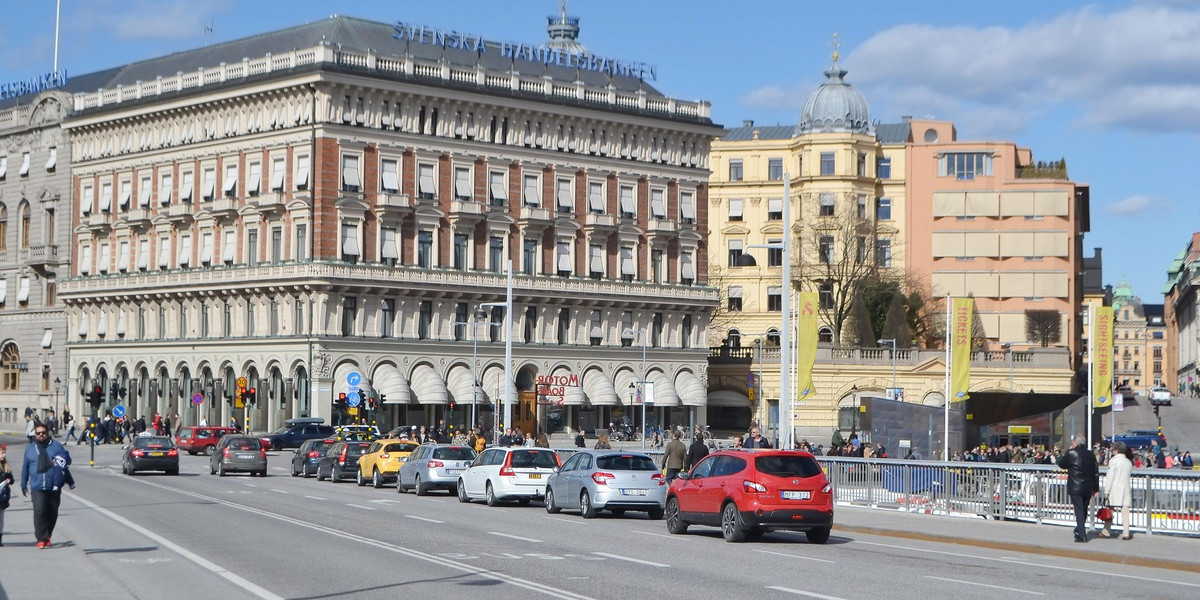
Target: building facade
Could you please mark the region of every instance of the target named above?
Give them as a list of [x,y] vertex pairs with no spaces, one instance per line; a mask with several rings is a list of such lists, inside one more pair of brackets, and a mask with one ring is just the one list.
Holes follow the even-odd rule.
[[1138,393],[1147,395],[1152,386],[1166,385],[1167,327],[1164,318],[1164,306],[1160,304],[1145,304],[1134,293],[1128,282],[1123,280],[1114,287],[1112,304],[1114,313],[1114,385],[1129,385]]
[[[715,133],[707,104],[667,98],[641,78],[647,73],[615,65],[578,64],[578,21],[564,16],[550,18],[551,44],[515,46],[399,23],[393,25],[340,17],[126,66],[96,92],[74,96],[76,114],[66,123],[75,147],[73,232],[77,260],[61,291],[71,334],[70,378],[77,389],[102,388],[107,406],[124,401],[137,414],[180,413],[184,423],[246,418],[254,429],[274,428],[290,417],[319,416],[338,422],[367,418],[384,428],[446,420],[455,427],[496,424],[500,400],[514,398],[512,424],[526,429],[594,428],[628,415],[641,381],[653,392],[655,422],[684,422],[704,415],[707,324],[718,297],[707,282],[708,147]],[[258,399],[243,411],[236,406],[241,377]],[[512,267],[511,331],[504,329],[507,270]],[[512,336],[512,380],[504,380],[504,335]]]
[[60,91],[48,91],[0,102],[0,332],[0,423],[21,428],[26,410],[34,410],[42,417],[61,408],[67,399],[67,332],[63,306],[56,291],[60,280],[67,277],[70,255],[71,145],[61,123],[72,105],[70,94]]
[[1167,272],[1167,282],[1163,289],[1164,299],[1164,320],[1167,328],[1166,339],[1167,347],[1166,384],[1173,392],[1194,397],[1200,396],[1200,292],[1200,268],[1200,232],[1193,233],[1189,242],[1169,265]]

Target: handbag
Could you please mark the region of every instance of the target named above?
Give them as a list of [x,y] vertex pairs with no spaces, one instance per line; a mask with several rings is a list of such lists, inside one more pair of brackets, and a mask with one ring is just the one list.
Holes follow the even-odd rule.
[[1107,506],[1103,506],[1098,509],[1096,516],[1098,520],[1105,521],[1111,521],[1113,518],[1113,513],[1111,509]]

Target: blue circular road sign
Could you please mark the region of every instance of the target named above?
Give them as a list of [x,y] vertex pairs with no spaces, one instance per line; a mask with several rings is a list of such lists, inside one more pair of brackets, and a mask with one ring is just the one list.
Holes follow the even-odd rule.
[[346,379],[347,383],[350,387],[357,387],[361,384],[362,377],[361,373],[356,371],[348,374]]
[[346,394],[346,403],[348,407],[354,408],[358,406],[361,402],[361,398],[358,392],[353,391]]
[[112,413],[114,417],[119,418],[124,417],[126,412],[125,408],[121,405],[117,405],[112,408]]

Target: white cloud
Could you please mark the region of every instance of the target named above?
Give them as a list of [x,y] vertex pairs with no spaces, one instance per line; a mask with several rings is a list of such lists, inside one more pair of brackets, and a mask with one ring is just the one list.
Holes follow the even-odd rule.
[[1142,2],[1111,13],[1091,6],[1044,21],[1032,22],[1018,28],[996,27],[902,25],[880,32],[855,49],[842,61],[851,74],[848,79],[878,104],[886,103],[894,114],[931,114],[965,122],[965,117],[985,116],[981,122],[971,122],[973,131],[987,135],[1011,133],[1030,120],[1065,104],[1081,108],[1081,122],[1092,125],[1118,125],[1134,129],[1184,128],[1200,132],[1200,46],[1200,11],[1195,2]]
[[1158,203],[1153,197],[1146,195],[1134,195],[1119,201],[1108,204],[1104,206],[1104,210],[1108,213],[1117,216],[1139,216],[1153,209],[1161,208]]
[[787,88],[776,85],[767,85],[753,90],[745,94],[738,99],[739,104],[753,108],[759,108],[771,110],[791,110],[798,114],[803,107],[808,95],[816,88],[816,84],[811,82],[803,82],[794,86]]
[[98,30],[111,32],[117,39],[125,40],[146,39],[179,39],[195,38],[203,35],[205,26],[209,25],[215,15],[227,11],[230,7],[226,0],[199,2],[184,0],[124,0],[86,3],[72,17],[72,26],[82,30]]

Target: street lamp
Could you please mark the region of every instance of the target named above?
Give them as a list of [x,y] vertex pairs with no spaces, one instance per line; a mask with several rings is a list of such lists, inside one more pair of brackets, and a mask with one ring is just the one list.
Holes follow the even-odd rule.
[[895,396],[897,391],[896,378],[896,339],[892,338],[890,339],[881,339],[877,340],[877,343],[882,344],[890,344],[891,346],[892,380],[893,399]]
[[[472,405],[471,428],[475,427],[477,419],[477,412],[478,390],[480,386],[478,367],[478,335],[477,331],[481,320],[487,317],[487,311],[481,306],[474,311],[471,322],[464,322],[456,321],[451,324],[454,326],[471,326],[472,330],[473,351],[472,356],[473,387],[472,394]],[[499,323],[488,323],[492,326],[499,326]]]
[[641,399],[642,411],[642,449],[646,450],[646,437],[645,433],[646,421],[646,406],[645,387],[647,371],[647,338],[645,329],[635,330],[627,328],[623,330],[622,337],[636,337],[640,336],[642,340],[642,365],[640,381],[638,383],[638,394]]
[[56,377],[54,381],[55,396],[54,411],[54,415],[56,419],[59,423],[62,423],[61,415],[59,414],[58,407],[58,402],[59,394],[61,387],[61,378]]
[[[785,430],[780,432],[779,445],[783,448],[794,448],[793,438],[790,379],[792,363],[791,348],[791,298],[792,294],[791,269],[791,257],[790,176],[786,170],[783,174],[784,188],[784,197],[782,214],[783,228],[786,233],[782,242],[757,245],[749,245],[745,248],[757,248],[778,249],[782,251],[782,299],[780,365],[780,408],[785,417],[787,426]],[[737,260],[738,266],[757,266],[754,257],[748,253],[742,253]]]
[[856,385],[853,385],[851,390],[852,394],[853,412],[851,436],[852,438],[856,435],[857,429],[858,402],[857,397],[858,390]]
[[1006,342],[1001,344],[1002,348],[1006,351],[1009,365],[1009,375],[1010,393],[1014,392],[1013,367],[1013,357],[1012,342]]
[[[506,265],[506,298],[504,302],[482,303],[479,308],[501,306],[505,308],[505,316],[503,326],[505,334],[505,348],[504,371],[505,382],[504,386],[504,425],[511,426],[512,404],[514,400],[511,396],[512,384],[513,380],[511,371],[512,361],[512,321],[513,289],[513,274],[511,258]],[[493,433],[493,443],[499,443],[499,427],[495,427]]]

